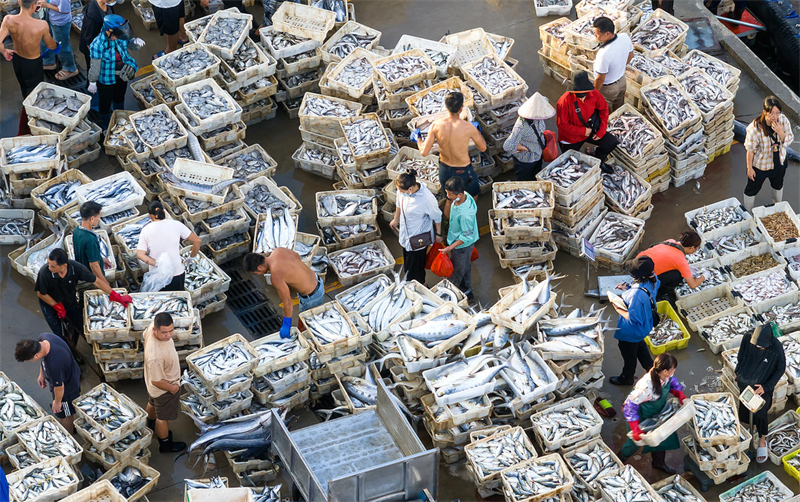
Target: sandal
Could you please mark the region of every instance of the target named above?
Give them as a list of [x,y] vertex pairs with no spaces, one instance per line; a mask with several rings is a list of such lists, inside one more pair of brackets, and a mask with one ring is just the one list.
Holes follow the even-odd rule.
[[759,464],[763,463],[767,460],[768,456],[768,451],[766,446],[761,446],[757,447],[757,452],[756,459]]
[[52,71],[56,69],[57,68],[57,64],[53,63],[55,64],[48,65],[44,65],[43,68],[43,70],[48,71]]
[[72,72],[65,71],[67,70],[61,69],[55,76],[56,80],[63,81],[78,75],[80,71],[76,70]]

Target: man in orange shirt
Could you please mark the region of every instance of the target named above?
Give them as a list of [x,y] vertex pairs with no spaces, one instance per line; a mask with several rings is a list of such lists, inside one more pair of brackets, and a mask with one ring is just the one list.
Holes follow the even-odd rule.
[[696,288],[705,280],[705,276],[694,277],[686,256],[695,253],[699,248],[701,244],[700,236],[694,231],[683,232],[679,242],[672,239],[656,244],[638,254],[640,255],[649,256],[655,264],[654,272],[658,277],[661,284],[658,291],[657,300],[668,300],[674,303],[675,299],[674,290],[684,279],[691,289]]

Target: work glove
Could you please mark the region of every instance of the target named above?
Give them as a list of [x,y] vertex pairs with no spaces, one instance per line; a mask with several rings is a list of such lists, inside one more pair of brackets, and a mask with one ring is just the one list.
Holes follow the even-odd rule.
[[132,298],[128,295],[122,295],[116,291],[112,290],[109,296],[110,300],[121,304],[126,308],[132,302]]
[[282,323],[280,330],[280,338],[291,338],[292,317],[284,317]]
[[683,405],[684,401],[687,397],[682,391],[674,389],[670,389],[670,394],[678,398],[680,403],[678,404]]
[[67,315],[66,309],[63,304],[59,302],[54,305],[53,304],[53,308],[56,312],[59,319],[64,319],[68,316]]
[[136,37],[138,38],[134,38],[131,42],[139,48],[145,47],[146,43],[143,39]]
[[91,94],[95,94],[97,91],[97,83],[95,82],[90,82],[88,85],[87,91]]
[[420,128],[416,128],[410,135],[410,140],[416,142],[418,142],[421,137],[422,132]]
[[632,421],[628,422],[630,428],[632,433],[632,438],[636,441],[640,440],[643,433],[640,428],[639,426],[639,422],[637,419],[636,421]]
[[470,123],[480,132],[481,132],[481,128],[480,124],[476,121],[471,121]]
[[189,256],[183,260],[183,263],[184,267],[188,268],[189,267],[195,262],[195,257]]
[[56,48],[54,49],[45,48],[45,49],[41,54],[41,58],[45,59],[50,55],[57,55],[60,53],[61,49],[61,44],[59,41]]

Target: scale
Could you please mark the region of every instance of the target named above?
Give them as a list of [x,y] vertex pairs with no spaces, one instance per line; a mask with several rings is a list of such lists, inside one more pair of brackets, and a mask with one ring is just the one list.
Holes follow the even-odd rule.
[[740,402],[752,413],[756,413],[765,404],[765,400],[761,396],[757,395],[752,387],[748,386],[741,394],[739,397]]
[[598,299],[600,303],[604,303],[608,301],[607,293],[610,291],[620,296],[625,290],[618,289],[616,285],[623,284],[630,285],[633,281],[632,277],[627,274],[619,275],[597,276],[598,287],[594,289],[590,289],[591,270],[591,264],[595,261],[594,246],[587,240],[583,238],[581,248],[580,257],[586,260],[586,276],[584,292],[584,296]]

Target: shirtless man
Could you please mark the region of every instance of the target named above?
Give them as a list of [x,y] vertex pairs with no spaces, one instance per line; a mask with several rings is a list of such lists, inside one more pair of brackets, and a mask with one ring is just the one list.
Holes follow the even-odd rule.
[[465,182],[467,192],[474,197],[478,197],[479,191],[478,177],[471,163],[469,153],[469,141],[472,140],[481,152],[486,151],[487,145],[482,135],[473,124],[460,117],[463,105],[464,98],[462,93],[456,91],[449,94],[445,99],[445,105],[449,113],[447,117],[433,122],[424,144],[417,139],[418,146],[423,156],[429,155],[434,143],[438,143],[440,151],[439,174],[440,182],[443,187],[449,178],[455,175],[461,177]]
[[[33,17],[33,13],[39,9],[36,0],[19,0],[20,14],[5,16],[0,27],[0,52],[6,60],[12,62],[13,68],[20,87],[23,101],[38,84],[44,80],[43,67],[43,58],[46,54],[40,54],[40,42],[44,42],[48,51],[59,54],[61,46],[51,37],[47,22]],[[27,116],[24,107],[21,112],[18,135],[30,133],[27,124]],[[1,43],[10,34],[15,49],[6,49]]]
[[292,323],[293,307],[290,289],[297,292],[300,312],[313,308],[322,304],[324,300],[324,285],[322,279],[303,263],[299,254],[292,250],[284,248],[277,248],[268,256],[256,253],[250,253],[244,257],[243,266],[245,271],[260,275],[271,274],[271,283],[278,293],[283,305],[284,316],[280,332],[282,338],[289,338]]

